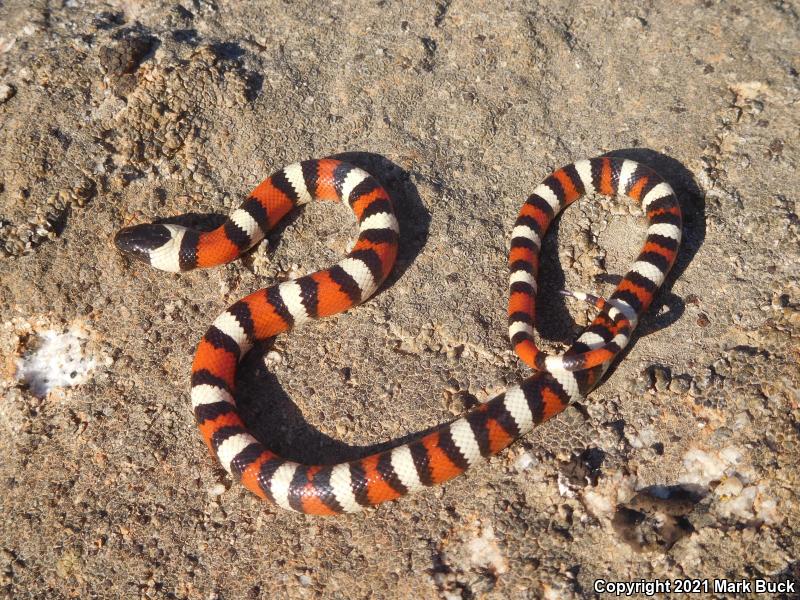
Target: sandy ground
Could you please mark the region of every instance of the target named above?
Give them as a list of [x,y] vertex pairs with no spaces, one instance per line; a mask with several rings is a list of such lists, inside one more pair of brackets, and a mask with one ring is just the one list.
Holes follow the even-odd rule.
[[[11,598],[577,598],[595,595],[593,582],[693,578],[786,581],[800,577],[798,336],[800,332],[798,177],[800,5],[791,0],[641,2],[557,1],[299,2],[0,1],[0,312],[0,596]],[[358,515],[319,519],[285,512],[248,494],[209,458],[193,424],[188,395],[190,357],[201,334],[223,307],[270,282],[332,264],[344,251],[356,228],[344,207],[314,205],[297,214],[242,261],[212,271],[170,276],[130,262],[116,253],[110,240],[120,226],[191,212],[206,226],[228,212],[264,177],[294,160],[345,153],[387,185],[398,206],[403,238],[398,268],[381,293],[360,308],[279,338],[269,352],[250,355],[240,386],[250,425],[268,444],[292,459],[321,462],[356,458],[375,445],[438,424],[524,375],[505,338],[506,256],[512,223],[523,199],[553,168],[607,151],[653,165],[674,185],[685,213],[684,243],[676,267],[626,355],[593,395],[461,479]],[[546,240],[538,331],[549,349],[565,348],[590,313],[555,296],[560,286],[606,294],[634,256],[644,235],[643,219],[627,201],[589,198],[568,210]]]

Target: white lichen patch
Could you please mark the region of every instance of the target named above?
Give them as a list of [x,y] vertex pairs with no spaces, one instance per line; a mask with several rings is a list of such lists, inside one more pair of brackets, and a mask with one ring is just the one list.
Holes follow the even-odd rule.
[[737,447],[729,446],[720,451],[707,452],[697,448],[691,448],[683,455],[683,473],[680,479],[680,483],[707,486],[712,482],[720,482],[726,474],[730,475],[737,472],[737,467],[743,463],[743,451]]
[[581,495],[583,504],[589,513],[595,517],[608,519],[614,514],[615,505],[608,496],[590,489]]
[[481,525],[480,534],[470,540],[467,545],[469,559],[472,566],[483,569],[487,569],[498,575],[505,573],[508,569],[507,561],[501,551],[494,533],[493,527],[489,524]]
[[88,349],[91,336],[90,331],[79,321],[66,326],[54,324],[43,318],[29,320],[16,318],[4,323],[4,348],[9,350],[5,372],[5,386],[20,383],[29,389],[32,394],[41,398],[46,397],[52,390],[70,387],[85,383],[99,366],[111,364],[110,357],[98,355]]
[[528,451],[523,451],[514,461],[514,468],[520,472],[525,471],[537,465],[538,463],[537,459]]
[[509,564],[505,554],[505,549],[496,535],[493,525],[486,520],[472,519],[455,527],[444,538],[439,549],[439,566],[433,574],[433,581],[443,598],[459,598],[464,597],[460,592],[468,587],[474,591],[488,591],[494,588],[499,578],[509,572]]
[[780,521],[777,503],[770,493],[766,484],[760,481],[755,470],[748,462],[743,449],[733,446],[729,446],[721,450],[708,452],[694,447],[683,456],[684,473],[681,478],[681,482],[713,488],[714,501],[712,505],[713,512],[722,519],[744,522],[761,522],[772,524]]
[[17,361],[17,379],[26,384],[34,395],[44,397],[54,388],[70,387],[84,383],[97,365],[96,359],[85,354],[83,348],[86,338],[86,333],[77,328],[72,328],[64,332],[49,330],[42,332],[34,342],[30,351]]

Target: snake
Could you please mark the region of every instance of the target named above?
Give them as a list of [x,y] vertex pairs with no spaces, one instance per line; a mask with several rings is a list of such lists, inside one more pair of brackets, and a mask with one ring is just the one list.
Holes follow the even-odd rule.
[[[197,426],[209,450],[227,472],[255,494],[287,510],[320,515],[352,513],[452,479],[480,461],[503,450],[535,427],[591,393],[630,340],[632,333],[675,261],[682,235],[682,213],[674,191],[652,168],[627,158],[606,155],[560,167],[542,181],[523,204],[510,235],[508,332],[514,352],[533,371],[520,382],[458,417],[366,457],[335,464],[306,465],[280,457],[249,431],[235,403],[238,364],[253,346],[309,321],[346,311],[371,297],[390,274],[398,253],[400,229],[391,197],[377,179],[358,166],[332,158],[301,161],[283,168],[259,184],[219,227],[208,232],[169,223],[145,223],[122,228],[113,238],[121,253],[164,271],[179,272],[225,264],[241,256],[260,241],[290,211],[313,200],[343,202],[351,208],[359,225],[358,237],[347,255],[332,267],[266,287],[239,300],[218,316],[197,345],[191,372],[191,402]],[[550,224],[563,208],[585,195],[625,195],[640,205],[648,221],[643,249],[608,299],[580,292],[561,292],[596,307],[597,315],[563,355],[551,355],[540,350],[534,340],[534,324],[541,243]]]

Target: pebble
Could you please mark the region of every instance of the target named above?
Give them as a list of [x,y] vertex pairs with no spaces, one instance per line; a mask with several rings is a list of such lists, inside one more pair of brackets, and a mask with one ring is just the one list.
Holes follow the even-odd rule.
[[730,364],[728,360],[724,358],[720,358],[713,363],[713,369],[716,375],[723,377],[730,377],[731,371]]
[[225,493],[226,489],[225,485],[221,483],[218,483],[208,488],[208,495],[213,498],[218,497]]
[[538,462],[536,458],[532,456],[530,452],[525,451],[518,457],[514,463],[515,468],[519,471],[523,471],[535,466]]
[[705,392],[713,386],[715,382],[715,376],[714,371],[710,368],[706,368],[701,375],[694,380],[692,384],[692,388],[700,392]]
[[11,85],[3,82],[0,86],[0,104],[4,103],[11,99],[16,93],[16,89]]
[[684,394],[689,392],[691,388],[692,380],[689,375],[682,374],[677,376],[673,377],[670,383],[669,388],[671,392],[680,394]]
[[652,371],[649,369],[645,369],[640,372],[638,376],[627,385],[628,390],[634,393],[640,394],[644,394],[652,388],[654,383]]
[[722,482],[715,488],[714,493],[716,496],[725,497],[734,497],[739,495],[743,491],[744,486],[737,476],[725,477]]
[[656,391],[664,391],[669,387],[671,380],[671,371],[666,367],[658,365],[652,367],[651,371]]
[[742,411],[736,415],[733,426],[734,430],[739,431],[743,430],[751,426],[752,420],[749,415],[746,411]]

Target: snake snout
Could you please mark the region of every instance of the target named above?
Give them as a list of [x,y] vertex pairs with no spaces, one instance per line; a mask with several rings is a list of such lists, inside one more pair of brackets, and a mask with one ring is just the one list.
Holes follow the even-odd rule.
[[121,229],[115,236],[114,241],[118,249],[124,253],[138,259],[148,261],[151,252],[167,244],[171,240],[172,235],[169,229],[163,225],[155,224],[141,224]]

